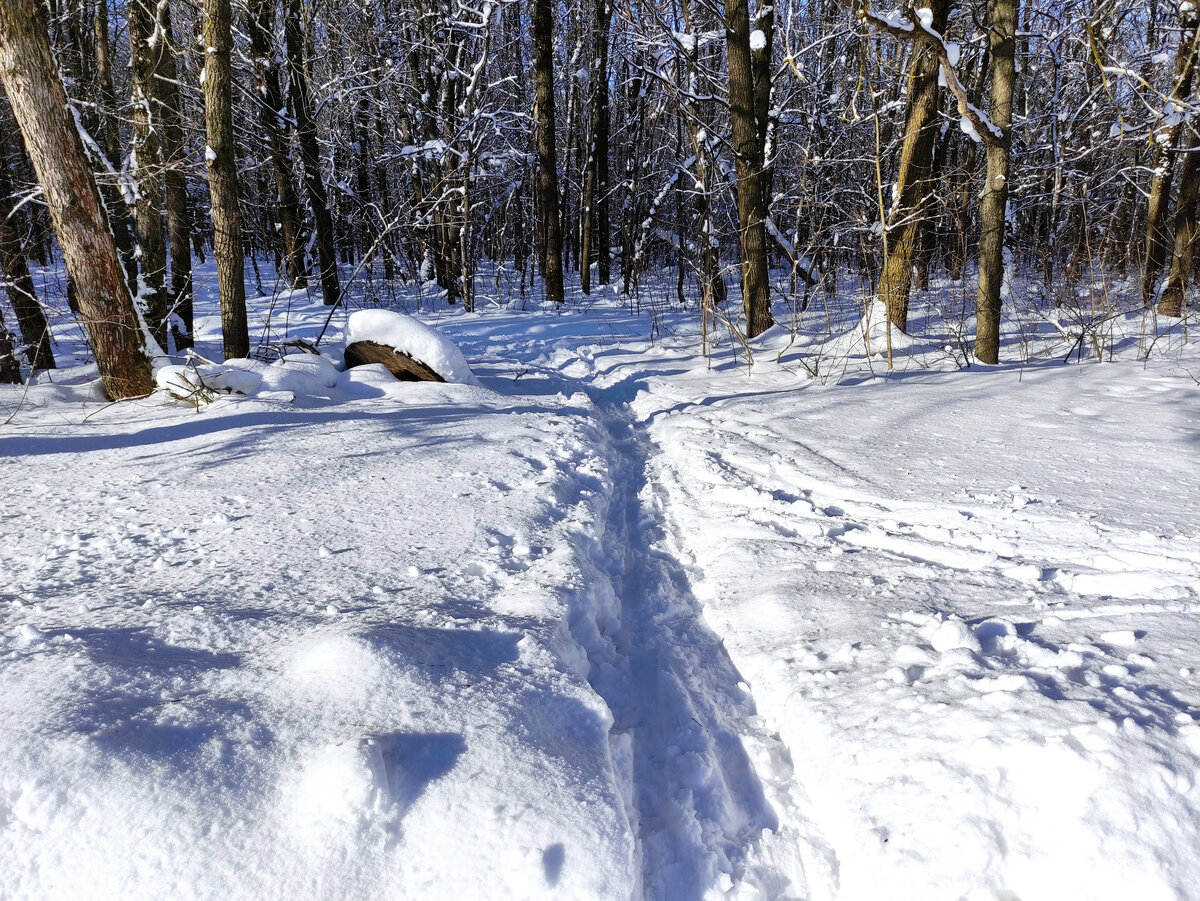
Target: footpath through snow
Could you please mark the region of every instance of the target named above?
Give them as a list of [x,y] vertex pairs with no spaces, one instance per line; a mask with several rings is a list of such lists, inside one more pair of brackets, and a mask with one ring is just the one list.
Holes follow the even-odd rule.
[[[19,413],[1,432],[0,687],[0,898],[461,897],[932,899],[1195,898],[1200,879],[1200,554],[1195,473],[1199,390],[1177,363],[918,373],[832,387],[802,379],[764,351],[751,379],[733,364],[707,369],[688,336],[645,344],[646,322],[603,304],[584,310],[446,316],[439,324],[458,342],[481,384],[397,384],[373,366],[345,373],[303,355],[264,370],[264,388],[193,411],[163,397],[107,408],[94,401],[81,373],[3,399]],[[294,301],[292,338],[324,312]]]

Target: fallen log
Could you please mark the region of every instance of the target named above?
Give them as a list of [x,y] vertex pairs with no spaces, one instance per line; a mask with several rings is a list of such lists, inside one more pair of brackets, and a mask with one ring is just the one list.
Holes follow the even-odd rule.
[[362,340],[347,345],[344,356],[346,368],[375,363],[382,363],[399,381],[424,381],[445,382],[444,378],[424,363],[403,352],[388,346],[371,341]]

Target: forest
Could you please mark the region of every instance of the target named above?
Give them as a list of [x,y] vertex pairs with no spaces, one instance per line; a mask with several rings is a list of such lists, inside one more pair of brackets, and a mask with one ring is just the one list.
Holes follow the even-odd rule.
[[[849,280],[884,305],[890,329],[907,331],[911,293],[929,288],[931,274],[971,283],[969,357],[996,363],[1002,310],[1017,272],[1031,307],[1074,308],[1088,294],[1087,324],[1149,305],[1165,320],[1181,318],[1191,277],[1200,158],[1192,118],[1199,14],[1193,4],[1126,0],[941,2],[890,10],[832,0],[751,7],[748,2],[383,2],[143,2],[10,0],[3,10],[3,257],[9,298],[7,378],[55,363],[27,265],[61,256],[70,275],[70,304],[84,320],[112,396],[145,394],[150,381],[132,325],[139,314],[161,352],[180,352],[191,343],[193,259],[217,258],[225,355],[250,353],[244,310],[247,277],[263,287],[256,260],[269,259],[292,287],[318,287],[325,304],[338,304],[352,280],[379,298],[397,284],[428,284],[471,311],[482,280],[504,274],[560,303],[566,274],[585,294],[608,289],[635,295],[647,276],[675,279],[678,302],[743,341],[772,325],[776,304],[795,312]],[[1141,292],[1116,292],[1094,310],[1095,282],[1111,276],[1137,278]],[[93,178],[99,192],[84,216],[70,198]],[[115,283],[118,268],[137,307],[136,315]]]
[[1194,259],[1200,179],[1200,12],[1194,0],[325,0],[0,0],[0,899],[7,901],[372,901],[383,898],[651,901],[1197,901],[1200,897],[1200,374]]

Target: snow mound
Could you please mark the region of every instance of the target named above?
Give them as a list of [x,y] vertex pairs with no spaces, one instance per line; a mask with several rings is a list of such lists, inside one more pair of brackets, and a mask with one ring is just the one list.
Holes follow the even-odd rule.
[[230,360],[222,364],[203,362],[195,358],[186,364],[163,366],[154,374],[158,387],[176,398],[204,403],[223,395],[263,396],[269,393],[288,392],[294,396],[328,396],[343,378],[332,360],[316,354],[301,353],[288,355],[272,363],[242,358]]
[[479,384],[457,346],[440,332],[407,315],[393,311],[373,309],[356,311],[349,316],[346,332],[346,345],[361,341],[369,341],[393,348],[428,366],[448,382],[475,385]]

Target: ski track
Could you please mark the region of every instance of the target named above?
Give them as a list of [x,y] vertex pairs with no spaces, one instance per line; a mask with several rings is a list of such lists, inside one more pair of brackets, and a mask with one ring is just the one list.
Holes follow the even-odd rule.
[[[613,714],[611,740],[615,769],[624,774],[631,823],[636,833],[644,899],[689,901],[736,888],[774,898],[803,897],[802,870],[791,852],[763,855],[762,848],[780,829],[779,817],[766,793],[786,791],[777,784],[763,785],[755,761],[770,775],[790,770],[790,757],[781,740],[754,723],[757,715],[752,695],[719,639],[704,620],[702,603],[692,595],[688,573],[668,546],[663,503],[645,471],[656,450],[644,427],[628,408],[629,385],[597,386],[590,380],[546,371],[541,374],[564,393],[581,392],[593,402],[586,412],[596,425],[595,436],[607,455],[610,491],[599,545],[583,549],[620,617],[612,622],[572,622],[572,637],[588,651],[590,682]],[[584,609],[605,609],[603,605],[577,605]]]
[[719,640],[709,631],[680,564],[658,547],[661,534],[656,498],[646,485],[647,440],[626,412],[603,401],[599,411],[613,454],[614,495],[604,542],[617,550],[611,562],[613,584],[621,602],[622,624],[614,640],[619,666],[601,670],[592,682],[613,711],[615,734],[632,737],[634,793],[638,818],[646,898],[700,899],[723,874],[727,884],[742,877],[746,846],[765,830],[779,827],[740,739],[749,730],[744,720],[755,713],[750,695]]

